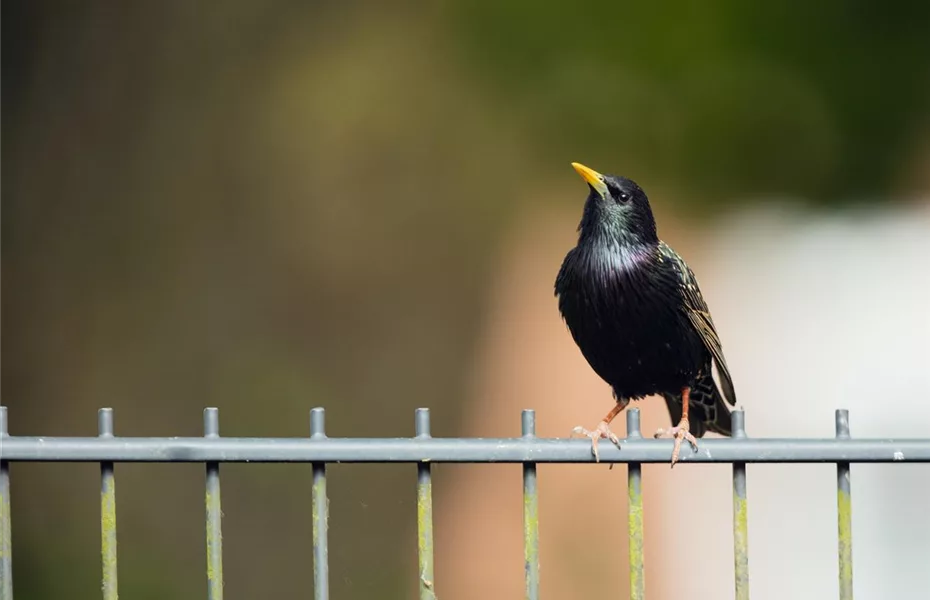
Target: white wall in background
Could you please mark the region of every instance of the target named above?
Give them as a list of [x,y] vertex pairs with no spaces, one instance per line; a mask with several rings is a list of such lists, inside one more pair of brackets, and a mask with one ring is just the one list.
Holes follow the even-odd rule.
[[[930,437],[930,213],[925,206],[894,212],[818,215],[793,211],[755,210],[717,223],[699,257],[687,257],[696,271],[720,332],[740,403],[746,409],[748,435],[763,437],[833,437],[835,408],[848,408],[853,437]],[[829,465],[749,465],[750,592],[755,600],[819,600],[837,597],[835,466]],[[926,600],[930,593],[930,465],[852,465],[854,591],[856,599]],[[694,468],[660,474],[664,485],[691,486],[691,499],[663,494],[659,509],[668,514],[660,545],[669,549],[664,558],[676,564],[679,596],[699,600],[732,599],[732,537],[719,528],[722,509],[729,519],[729,495],[708,488],[706,473]],[[694,542],[691,548],[675,538],[683,532]],[[713,470],[713,487],[727,475]],[[678,510],[680,500],[691,505],[687,515]],[[670,586],[661,585],[663,598]]]

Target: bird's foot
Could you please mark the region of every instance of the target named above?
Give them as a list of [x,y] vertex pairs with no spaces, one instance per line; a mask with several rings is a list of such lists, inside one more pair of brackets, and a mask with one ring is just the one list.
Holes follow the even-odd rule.
[[602,420],[597,426],[594,431],[590,431],[581,426],[577,426],[573,429],[572,434],[581,434],[592,440],[592,452],[595,458],[596,462],[599,462],[598,444],[599,438],[608,439],[620,448],[620,441],[617,435],[612,432],[609,428],[607,420]]
[[696,439],[689,431],[689,422],[687,418],[682,418],[678,425],[667,430],[660,428],[654,434],[654,438],[671,437],[675,438],[671,461],[671,468],[678,460],[681,446],[683,441],[686,440],[690,443],[695,453],[698,449],[698,445]]

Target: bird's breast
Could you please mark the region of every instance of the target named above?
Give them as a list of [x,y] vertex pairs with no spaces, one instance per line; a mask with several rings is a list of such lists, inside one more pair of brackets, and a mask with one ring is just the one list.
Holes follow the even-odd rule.
[[702,359],[700,348],[682,310],[678,279],[656,256],[632,249],[625,251],[588,252],[576,258],[567,267],[570,272],[562,277],[559,303],[561,312],[576,342],[592,368],[618,391],[634,396],[648,394],[669,385],[677,385],[680,377],[684,377],[698,367]]

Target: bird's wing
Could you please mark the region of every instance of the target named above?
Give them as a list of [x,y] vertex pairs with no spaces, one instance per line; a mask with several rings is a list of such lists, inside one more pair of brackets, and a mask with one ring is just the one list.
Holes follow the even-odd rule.
[[680,285],[685,308],[688,318],[710,352],[717,367],[721,385],[723,396],[731,406],[735,406],[735,393],[731,377],[723,354],[721,342],[708,307],[700,290],[696,277],[684,260],[668,245],[662,242],[659,249],[665,257],[673,262],[677,268],[680,278]]

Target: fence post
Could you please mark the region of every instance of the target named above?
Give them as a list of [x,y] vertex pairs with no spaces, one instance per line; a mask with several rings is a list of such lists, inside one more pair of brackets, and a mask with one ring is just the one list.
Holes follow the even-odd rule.
[[[642,463],[630,462],[628,466],[628,518],[630,577],[630,600],[644,600],[645,596],[644,565],[644,523],[642,489]],[[626,411],[627,431],[627,440],[633,440],[642,439],[640,427],[640,414],[638,408],[631,408]]]
[[[221,521],[222,517],[220,491],[219,462],[206,462],[206,489],[205,496],[206,518],[206,540],[208,600],[222,600],[224,585],[223,570]],[[205,408],[204,413],[204,437],[211,439],[217,439],[219,435],[218,408]]]
[[[431,478],[431,467],[429,462],[423,461],[417,463],[417,520],[418,542],[419,582],[419,596],[421,600],[435,600],[434,560],[433,543],[433,512]],[[430,425],[430,414],[428,408],[418,408],[415,412],[415,434],[417,439],[425,440],[431,438]]]
[[[539,527],[537,473],[537,466],[535,462],[524,462],[523,467],[524,518],[525,595],[527,600],[539,600],[540,575],[539,552]],[[522,435],[525,440],[532,440],[535,436],[535,411],[526,408],[522,413]]]
[[[850,462],[837,462],[837,469],[838,541],[839,581],[840,600],[853,600],[852,542],[850,466]],[[835,415],[836,439],[841,440],[850,440],[849,419],[848,409],[837,409]]]
[[11,500],[10,490],[9,467],[8,461],[3,460],[3,448],[4,438],[8,437],[7,407],[0,405],[0,600],[13,600],[12,573]]
[[[328,500],[326,486],[326,468],[325,463],[315,461],[312,465],[312,499],[314,596],[315,600],[329,600],[328,544]],[[323,408],[312,408],[310,415],[311,440],[322,440],[326,438],[325,429],[325,413]]]
[[[746,467],[746,462],[734,462],[732,467],[733,489],[734,562],[735,572],[735,594],[736,600],[749,600],[748,545],[748,513]],[[734,410],[731,414],[731,423],[732,437],[737,440],[746,439],[744,412],[740,410]]]
[[[104,600],[118,600],[117,538],[116,517],[116,497],[114,465],[112,461],[102,461],[101,466],[101,547],[102,569],[102,590]],[[113,438],[113,413],[112,408],[103,408],[98,411],[98,437],[108,439]]]

